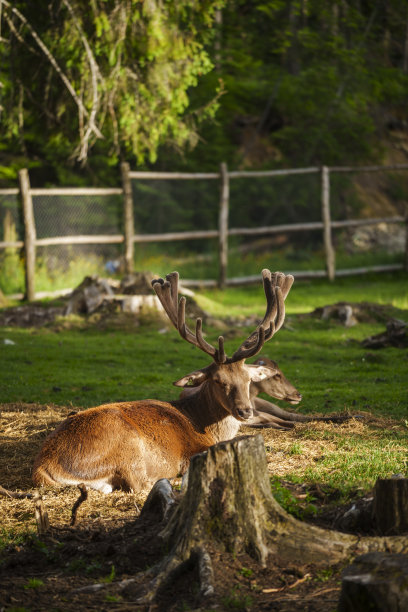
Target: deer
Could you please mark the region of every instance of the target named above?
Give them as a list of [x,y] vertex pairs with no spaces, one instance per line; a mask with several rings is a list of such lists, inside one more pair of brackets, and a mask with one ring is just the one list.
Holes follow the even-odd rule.
[[254,365],[259,365],[270,368],[273,372],[270,376],[258,381],[251,382],[250,391],[253,404],[253,416],[247,426],[254,428],[265,428],[269,427],[277,429],[290,429],[294,427],[296,423],[307,423],[317,421],[319,422],[344,423],[352,418],[361,419],[361,415],[337,414],[323,416],[309,415],[291,412],[285,410],[273,403],[264,399],[257,397],[259,393],[264,393],[269,395],[276,399],[285,401],[291,404],[297,404],[301,401],[302,396],[288,379],[286,378],[276,362],[267,357],[263,357],[255,360]]
[[[293,276],[264,269],[262,275],[266,304],[266,313],[256,328],[229,358],[224,349],[224,336],[219,336],[217,348],[203,339],[202,318],[196,318],[195,331],[191,331],[185,321],[185,296],[178,298],[178,272],[169,273],[165,279],[154,279],[151,284],[169,319],[184,340],[200,349],[213,360],[208,366],[190,373],[174,383],[177,387],[193,386],[196,390],[184,397],[168,401],[151,399],[105,404],[70,415],[46,438],[33,464],[32,477],[35,486],[77,485],[81,492],[77,505],[86,499],[88,488],[107,494],[118,488],[128,491],[146,491],[158,480],[184,474],[193,455],[204,451],[216,443],[234,438],[242,424],[249,422],[253,415],[253,406],[250,393],[250,384],[270,377],[271,370],[261,365],[246,365],[245,361],[259,353],[263,347],[282,327],[285,316],[285,300],[294,281]],[[73,507],[71,525],[75,519]]]

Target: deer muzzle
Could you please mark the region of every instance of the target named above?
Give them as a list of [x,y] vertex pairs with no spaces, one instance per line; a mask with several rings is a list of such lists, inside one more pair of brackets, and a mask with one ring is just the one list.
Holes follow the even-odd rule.
[[252,407],[243,407],[241,408],[237,408],[236,411],[236,418],[239,420],[245,421],[253,417],[253,411]]

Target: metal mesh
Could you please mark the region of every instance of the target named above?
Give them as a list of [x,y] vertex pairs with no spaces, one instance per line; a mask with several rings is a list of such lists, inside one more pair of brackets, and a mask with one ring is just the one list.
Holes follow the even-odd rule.
[[[404,217],[408,209],[408,170],[397,171],[384,170],[375,172],[330,173],[331,220],[341,220],[395,217],[397,215]],[[403,223],[387,223],[383,221],[376,224],[332,230],[333,238],[336,247],[353,256],[355,262],[365,254],[375,252],[381,259],[382,264],[402,262],[402,257],[405,247],[405,228]]]
[[[38,239],[45,238],[69,236],[96,235],[112,235],[123,234],[123,199],[121,195],[63,196],[59,195],[42,195],[33,197],[33,206],[37,237]],[[42,265],[47,267],[50,274],[56,274],[58,270],[65,273],[75,262],[76,266],[83,267],[85,273],[102,271],[107,261],[118,259],[120,253],[121,245],[109,244],[78,244],[76,245],[58,245],[42,246],[37,248],[37,256]]]
[[0,241],[5,241],[8,237],[4,235],[7,230],[7,217],[11,220],[16,232],[16,240],[23,240],[24,231],[21,217],[19,200],[17,195],[0,195],[0,228],[2,228],[0,236]]
[[[254,228],[304,222],[321,222],[321,174],[316,173],[283,176],[230,178],[229,228]],[[133,179],[132,184],[136,234],[147,234],[218,229],[220,181],[216,179],[180,180]],[[33,204],[37,238],[90,235],[124,235],[123,213],[123,195],[33,195]],[[323,231],[314,230],[229,237],[228,277],[257,273],[260,265],[280,268],[279,253],[284,253],[282,269],[321,269],[326,267],[322,239]],[[330,173],[330,204],[332,221],[400,214],[404,216],[408,200],[408,171],[384,171],[379,173]],[[37,247],[36,289],[49,288],[50,278],[55,284],[55,288],[74,286],[87,274],[117,271],[112,265],[123,257],[124,244],[80,244]],[[135,245],[137,265],[144,266],[143,256],[149,256],[154,265],[163,257],[177,258],[177,266],[183,255],[190,255],[190,261],[202,262],[186,268],[185,276],[199,278],[217,278],[218,240],[205,239],[170,242],[139,243]],[[404,247],[404,225],[384,224],[380,227],[332,229],[336,249],[357,253],[362,250],[373,251],[383,244],[385,253],[394,245],[397,254],[389,257],[400,257]],[[24,271],[20,248],[0,251],[0,287],[6,292],[24,291]],[[23,240],[23,227],[19,199],[12,195],[0,195],[0,230],[7,228],[8,236],[0,235],[0,240]],[[387,202],[395,202],[398,210],[384,208]],[[151,271],[162,273],[159,268]],[[13,264],[17,272],[12,272]]]
[[141,234],[148,234],[187,231],[217,229],[218,225],[219,195],[220,188],[218,180],[141,180],[132,180],[134,206],[135,232]]
[[[22,256],[23,254],[22,249],[18,247],[8,247],[4,249],[0,249],[0,289],[5,293],[21,293],[24,289],[24,273]],[[23,240],[23,227],[18,196],[14,195],[0,195],[0,241],[9,242],[13,242]]]
[[33,204],[36,228],[38,238],[42,238],[59,236],[78,235],[119,234],[123,232],[123,199],[121,195],[99,196],[62,196],[46,195],[46,196],[33,196]]

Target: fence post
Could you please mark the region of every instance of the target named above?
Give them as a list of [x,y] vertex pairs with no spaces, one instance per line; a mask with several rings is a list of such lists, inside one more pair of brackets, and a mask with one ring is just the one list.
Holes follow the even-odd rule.
[[219,280],[218,284],[220,288],[224,288],[226,283],[228,260],[228,226],[229,204],[229,180],[228,171],[226,163],[222,162],[220,165],[220,174],[221,182],[220,199],[219,222]]
[[124,226],[125,244],[125,271],[128,275],[133,272],[134,264],[134,239],[133,241],[134,232],[133,198],[131,180],[129,176],[130,167],[128,162],[121,162],[121,172],[124,200],[124,220],[125,228]]
[[25,268],[25,299],[32,302],[35,298],[35,272],[36,250],[36,231],[34,218],[33,207],[28,170],[24,168],[19,170],[19,177],[20,195],[23,213],[24,231]]
[[331,229],[330,200],[330,179],[329,168],[323,165],[321,173],[322,180],[321,191],[322,217],[324,244],[326,259],[326,268],[328,277],[330,281],[333,281],[335,277],[335,253],[332,242]]

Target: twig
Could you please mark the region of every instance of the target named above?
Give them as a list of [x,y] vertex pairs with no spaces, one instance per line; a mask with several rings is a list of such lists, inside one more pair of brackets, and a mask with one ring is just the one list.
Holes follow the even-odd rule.
[[26,18],[17,8],[11,6],[7,0],[2,0],[2,4],[20,19],[20,20],[29,30],[33,38],[39,47],[50,62],[62,80],[78,107],[85,116],[88,116],[88,112],[81,101],[68,78],[62,70],[53,55]]
[[0,495],[1,495],[14,499],[30,499],[34,496],[30,493],[19,493],[10,491],[4,488],[0,485]]
[[262,592],[265,593],[274,593],[281,592],[287,589],[291,589],[306,581],[307,579],[311,577],[311,574],[307,573],[301,578],[297,580],[292,584],[288,586],[288,585],[283,586],[278,588],[273,588],[263,589]]

